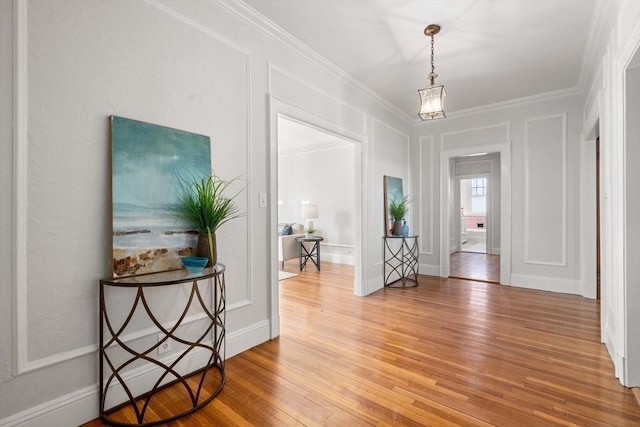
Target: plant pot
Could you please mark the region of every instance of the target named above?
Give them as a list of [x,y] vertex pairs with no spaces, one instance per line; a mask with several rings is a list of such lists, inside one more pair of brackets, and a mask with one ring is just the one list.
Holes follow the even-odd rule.
[[213,259],[209,246],[209,234],[199,234],[197,243],[196,252],[196,256],[209,258],[209,262],[206,267],[214,267],[217,263],[217,248],[216,237],[215,233],[211,233],[211,237],[213,248]]
[[402,234],[402,222],[398,220],[397,220],[395,221],[394,222],[393,227],[391,231],[393,236],[401,236]]

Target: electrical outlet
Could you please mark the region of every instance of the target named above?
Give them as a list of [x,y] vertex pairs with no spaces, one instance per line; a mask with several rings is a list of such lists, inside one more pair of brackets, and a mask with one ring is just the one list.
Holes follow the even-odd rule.
[[[170,339],[168,339],[162,343],[157,349],[158,356],[166,353],[170,351],[171,349],[171,343]],[[160,342],[163,338],[164,340],[165,336],[158,333],[157,337],[157,341]]]
[[267,194],[265,193],[259,193],[259,207],[262,208],[267,208]]

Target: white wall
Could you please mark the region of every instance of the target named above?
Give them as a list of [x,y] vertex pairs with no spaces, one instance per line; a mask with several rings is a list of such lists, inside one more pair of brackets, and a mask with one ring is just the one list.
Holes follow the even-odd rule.
[[[640,166],[640,125],[638,119],[640,115],[640,67],[636,64],[634,68],[628,69],[626,74],[625,133],[625,245],[625,269],[626,301],[631,310],[627,309],[626,324],[631,325],[640,325],[640,293],[640,238]],[[640,386],[640,333],[634,333],[633,326],[627,333],[628,350],[626,360],[628,376],[627,382],[635,386]],[[640,49],[635,54],[636,58],[640,63]]]
[[[625,188],[637,189],[637,182],[633,182],[633,177],[625,175],[625,151],[633,152],[635,130],[631,132],[631,139],[627,139],[624,133],[637,128],[637,115],[625,116],[625,73],[640,44],[640,2],[627,0],[618,2],[598,2],[592,24],[593,33],[585,53],[585,66],[583,72],[586,89],[583,112],[583,137],[585,145],[591,144],[596,136],[600,135],[600,152],[601,298],[601,339],[606,345],[621,383],[628,386],[640,386],[640,369],[637,338],[640,334],[640,303],[637,292],[637,277],[631,268],[637,265],[637,261],[628,262],[627,254],[633,256],[633,249],[626,247],[627,239],[634,237],[625,231],[625,203],[635,203],[625,192]],[[632,77],[631,88],[635,84]],[[632,166],[637,170],[637,162]]]
[[448,186],[442,183],[440,159],[448,153],[487,151],[483,148],[508,145],[511,156],[510,162],[501,162],[501,172],[510,184],[511,204],[503,207],[511,212],[508,218],[511,224],[510,254],[501,249],[501,257],[511,257],[510,270],[501,270],[501,283],[567,293],[581,293],[580,278],[580,250],[579,223],[572,219],[578,217],[580,164],[581,98],[574,92],[563,96],[545,97],[482,112],[454,115],[446,120],[427,122],[414,127],[414,140],[419,141],[421,154],[413,159],[412,167],[434,172],[434,183],[424,179],[420,181],[419,198],[433,200],[433,210],[420,210],[421,229],[431,231],[424,234],[421,247],[432,248],[432,252],[421,252],[421,263],[426,271],[437,272],[446,260],[441,257],[440,234],[431,232],[432,224],[440,221],[443,196],[450,200]]
[[[358,142],[355,162],[362,165],[362,177],[356,177],[356,185],[362,185],[362,208],[357,211],[356,238],[360,238],[379,215],[368,209],[370,197],[381,190],[382,181],[367,178],[378,153],[369,146],[383,143],[405,150],[406,141],[387,137],[387,127],[406,134],[410,128],[409,119],[302,45],[262,21],[238,2],[167,1],[89,2],[81,0],[0,2],[1,53],[0,101],[3,141],[11,141],[11,123],[15,122],[12,146],[1,145],[0,168],[2,183],[0,262],[2,319],[0,326],[0,425],[76,425],[97,417],[97,381],[98,279],[109,276],[110,238],[110,157],[108,115],[114,114],[211,136],[212,163],[218,174],[228,177],[241,175],[250,183],[240,202],[248,217],[225,224],[218,234],[219,259],[227,264],[227,357],[271,338],[278,313],[271,312],[277,268],[271,255],[277,220],[270,209],[258,208],[258,193],[268,193],[270,203],[276,200],[271,174],[274,158],[271,151],[273,101],[288,104],[312,121],[335,127]],[[381,275],[363,254],[362,294],[371,292],[370,279]],[[407,159],[383,159],[388,168],[406,171]],[[6,96],[15,85],[16,97]]]
[[338,146],[325,147],[330,144],[280,152],[278,157],[279,177],[279,203],[279,223],[298,223],[305,224],[305,219],[301,217],[301,203],[306,200],[319,206],[319,218],[314,221],[314,227],[324,239],[322,243],[322,261],[353,265],[355,261],[354,255],[355,247],[355,229],[359,221],[356,217],[355,204],[356,196],[355,187],[354,148],[353,143],[346,142]]
[[372,124],[372,135],[374,139],[372,146],[373,167],[372,184],[374,197],[371,202],[372,215],[373,221],[369,224],[368,232],[371,237],[370,244],[366,249],[372,261],[369,274],[371,281],[369,289],[372,291],[383,288],[383,238],[386,229],[384,217],[385,208],[383,184],[385,175],[400,178],[403,182],[403,192],[412,199],[406,219],[410,230],[410,234],[414,234],[417,218],[416,207],[420,202],[420,197],[413,192],[413,184],[411,180],[410,151],[410,135],[401,129],[395,128],[388,125],[376,118]]

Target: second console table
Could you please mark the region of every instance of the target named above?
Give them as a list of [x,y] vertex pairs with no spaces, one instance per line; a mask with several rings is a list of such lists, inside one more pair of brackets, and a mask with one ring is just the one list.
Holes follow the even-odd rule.
[[418,235],[411,235],[409,236],[383,236],[383,255],[384,259],[383,266],[383,270],[384,286],[400,288],[413,287],[417,286],[418,282],[417,278],[419,267],[419,260]]

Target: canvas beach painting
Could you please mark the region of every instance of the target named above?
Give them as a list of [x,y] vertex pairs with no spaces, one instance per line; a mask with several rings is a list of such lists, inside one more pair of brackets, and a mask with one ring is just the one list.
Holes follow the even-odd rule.
[[383,177],[384,181],[383,185],[384,193],[384,211],[385,235],[387,236],[391,235],[391,230],[393,227],[393,219],[389,212],[390,205],[392,200],[401,200],[403,196],[403,188],[402,179],[397,177],[387,176]]
[[183,181],[179,178],[205,177],[211,174],[210,137],[116,116],[111,116],[112,176],[112,232],[113,238],[112,269],[114,278],[144,274],[181,268],[181,257],[195,254],[197,233],[189,223],[178,219],[173,209],[182,191]]

